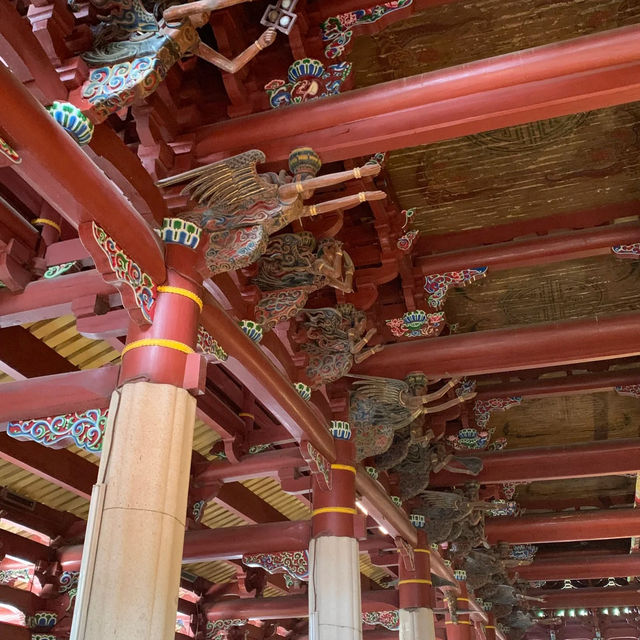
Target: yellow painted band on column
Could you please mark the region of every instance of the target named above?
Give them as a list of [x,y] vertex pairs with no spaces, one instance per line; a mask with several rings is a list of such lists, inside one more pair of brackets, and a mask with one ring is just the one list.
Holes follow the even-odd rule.
[[246,417],[251,419],[255,419],[255,417],[253,414],[245,412],[238,413],[239,418],[240,417]]
[[490,625],[485,625],[485,629],[496,629],[496,626]]
[[473,624],[469,621],[459,621],[455,622],[451,621],[445,621],[445,624],[465,624],[470,625]]
[[431,551],[427,549],[417,548],[415,550],[414,548],[414,553],[422,553],[431,554]]
[[348,465],[341,464],[335,463],[336,464],[331,464],[331,469],[334,470],[342,470],[349,471],[355,474],[357,473],[355,467]]
[[400,580],[397,585],[408,584],[423,584],[432,585],[432,581],[427,579],[408,579],[404,580]]
[[469,598],[461,597],[456,597],[457,601],[470,602]]
[[203,302],[201,298],[194,293],[186,289],[178,287],[170,286],[158,286],[157,291],[163,293],[167,293],[179,295],[188,298],[197,304],[201,312],[203,309]]
[[61,233],[61,229],[60,225],[52,220],[45,218],[36,218],[31,221],[32,224],[40,224],[50,226],[57,230],[59,234]]
[[194,353],[194,349],[183,343],[178,341],[167,339],[141,339],[128,344],[122,349],[121,356],[131,350],[143,347],[151,347],[156,346],[176,350],[186,354]]
[[312,511],[312,517],[322,514],[327,513],[339,513],[346,514],[355,515],[357,512],[355,508],[345,507],[326,507],[322,508],[319,508]]

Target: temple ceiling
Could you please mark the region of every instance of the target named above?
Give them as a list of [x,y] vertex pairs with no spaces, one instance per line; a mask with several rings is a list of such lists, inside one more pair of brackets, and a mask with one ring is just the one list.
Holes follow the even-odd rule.
[[450,291],[444,307],[448,322],[454,324],[456,333],[495,329],[505,327],[584,318],[599,314],[609,314],[627,312],[640,309],[640,272],[638,263],[609,256],[598,256],[586,259],[569,261],[536,267],[527,267],[491,273],[490,268],[485,278],[466,287]]
[[640,20],[640,6],[633,0],[480,0],[476,2],[454,2],[432,7],[410,18],[401,21],[370,37],[358,37],[348,58],[354,64],[355,84],[358,88],[525,49],[552,43],[636,23]]
[[444,234],[594,208],[635,199],[640,193],[637,177],[640,166],[639,145],[640,103],[632,103],[622,106],[573,115],[402,150],[389,154],[387,168],[399,206],[404,209],[416,208],[411,225],[423,234]]
[[509,449],[516,449],[543,446],[572,444],[615,439],[640,437],[640,400],[634,397],[622,396],[613,391],[588,394],[556,396],[549,396],[541,398],[524,398],[519,406],[514,406],[503,412],[493,412],[488,425],[490,429],[496,429],[492,439],[503,437],[507,439]]

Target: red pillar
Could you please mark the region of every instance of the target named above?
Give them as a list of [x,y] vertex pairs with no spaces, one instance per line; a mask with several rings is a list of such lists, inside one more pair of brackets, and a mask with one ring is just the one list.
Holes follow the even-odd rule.
[[491,611],[487,612],[488,618],[488,623],[484,626],[485,632],[485,640],[496,640],[496,621],[495,616]]
[[[447,611],[445,622],[447,640],[471,640],[472,624],[469,613],[459,613],[453,616]],[[468,612],[470,609],[470,602],[466,582],[459,580],[460,593],[456,596],[451,593],[451,598],[455,598],[455,610]]]
[[418,530],[418,544],[413,550],[414,567],[412,569],[401,553],[399,560],[399,580],[398,585],[400,609],[427,608],[433,610],[435,602],[434,591],[431,580],[430,556],[431,552],[429,548],[425,531]]

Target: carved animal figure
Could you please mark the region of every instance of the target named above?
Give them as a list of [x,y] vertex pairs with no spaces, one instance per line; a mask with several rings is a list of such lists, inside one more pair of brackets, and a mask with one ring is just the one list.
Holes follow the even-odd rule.
[[310,232],[303,232],[278,235],[270,239],[265,253],[260,260],[258,275],[251,280],[264,293],[255,308],[255,319],[266,330],[270,330],[279,323],[295,316],[304,306],[311,293],[325,286],[329,286],[345,292],[352,291],[353,274],[355,270],[352,260],[342,247],[342,243],[332,238],[323,239],[319,243]]
[[304,200],[310,197],[316,188],[339,184],[354,178],[377,175],[381,167],[369,165],[349,171],[314,177],[321,165],[320,159],[311,148],[299,148],[290,153],[289,165],[294,175],[268,173],[258,174],[256,167],[266,159],[261,151],[253,150],[159,181],[158,185],[165,187],[189,180],[182,192],[189,195],[203,207],[180,216],[205,228],[209,233],[209,243],[205,253],[205,260],[210,275],[246,267],[260,258],[267,248],[270,235],[282,229],[293,221],[339,209],[349,208],[365,201],[386,198],[382,191],[364,192],[308,206],[304,206]]
[[195,55],[229,73],[236,73],[263,49],[273,43],[276,35],[275,30],[269,28],[252,44],[231,61],[201,41],[196,29],[205,25],[209,20],[211,12],[249,0],[209,0],[168,8],[157,17],[146,9],[142,0],[91,0],[103,17],[103,22],[95,33],[93,50],[83,54],[83,58],[93,70],[82,91],[82,96],[88,103],[86,110],[95,122],[102,121],[111,114],[154,92],[175,63],[186,55]]
[[345,375],[355,363],[361,362],[381,350],[382,346],[378,345],[365,350],[364,348],[377,329],[366,330],[366,315],[356,310],[352,304],[343,304],[333,308],[307,309],[303,310],[308,319],[303,323],[308,341],[300,347],[309,354],[307,374],[314,388],[336,380]]

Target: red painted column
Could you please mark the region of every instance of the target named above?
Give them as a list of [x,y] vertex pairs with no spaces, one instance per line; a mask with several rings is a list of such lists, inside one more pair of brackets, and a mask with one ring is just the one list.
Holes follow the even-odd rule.
[[123,355],[118,388],[112,396],[97,481],[93,489],[72,628],[71,640],[128,640],[133,637],[143,640],[174,640],[177,603],[184,539],[196,404],[193,392],[200,387],[205,360],[195,352],[198,324],[202,306],[200,281],[194,268],[195,253],[188,245],[174,244],[173,236],[166,239],[167,280],[158,290],[153,309],[153,324],[144,330],[132,323]]
[[351,430],[346,421],[332,421],[332,432],[335,437],[336,461],[330,465],[330,487],[327,488],[325,479],[314,473],[313,488],[312,534],[309,552],[309,618],[310,638],[317,640],[358,640],[362,637],[360,576],[358,552],[358,543],[354,536],[356,511],[355,502],[355,445],[351,437]]
[[399,640],[435,640],[435,630],[433,610],[435,602],[434,591],[431,580],[430,557],[431,553],[425,531],[418,530],[417,535],[418,539],[417,546],[412,548],[413,558],[413,566],[411,566],[411,557],[401,549],[398,567],[399,571],[398,575],[399,579],[398,585],[400,610],[399,615],[400,627]]
[[[453,616],[450,611],[446,614],[445,624],[447,640],[471,640],[472,628],[472,624],[469,613],[457,613]],[[462,611],[468,612],[470,609],[470,602],[467,588],[465,580],[466,576],[465,572],[457,572],[456,578],[464,578],[459,580],[460,593],[456,597],[453,593],[449,597],[455,600],[455,612]]]
[[484,626],[485,634],[485,640],[496,640],[496,621],[495,616],[491,611],[487,612],[488,616],[488,623]]

